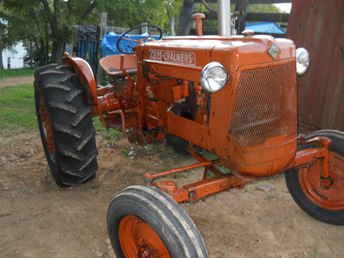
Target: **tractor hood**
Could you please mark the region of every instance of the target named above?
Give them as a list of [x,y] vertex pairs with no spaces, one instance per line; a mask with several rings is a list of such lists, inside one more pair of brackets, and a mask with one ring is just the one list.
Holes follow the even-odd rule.
[[264,35],[258,35],[250,37],[237,36],[233,37],[207,36],[171,37],[161,40],[148,42],[143,45],[143,58],[151,62],[177,64],[185,66],[191,66],[202,67],[212,61],[218,61],[228,68],[232,68],[244,65],[267,63],[286,59],[295,58],[295,46],[292,40],[284,39],[276,39],[270,36]]

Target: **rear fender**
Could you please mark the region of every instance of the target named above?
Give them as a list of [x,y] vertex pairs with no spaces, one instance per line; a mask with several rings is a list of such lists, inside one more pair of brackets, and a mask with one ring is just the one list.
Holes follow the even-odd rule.
[[89,101],[94,105],[98,105],[97,92],[97,85],[95,77],[91,67],[86,60],[83,59],[78,57],[73,57],[67,54],[65,54],[63,61],[65,64],[69,64],[73,67],[75,71],[79,73],[82,84],[84,86],[88,96]]

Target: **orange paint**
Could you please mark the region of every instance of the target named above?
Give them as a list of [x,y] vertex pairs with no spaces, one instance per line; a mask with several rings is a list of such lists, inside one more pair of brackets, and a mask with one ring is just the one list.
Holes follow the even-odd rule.
[[[318,146],[297,152],[297,101],[295,51],[295,43],[286,39],[275,39],[270,36],[233,37],[205,36],[187,36],[140,43],[136,48],[136,54],[112,56],[101,59],[100,64],[111,79],[112,84],[104,88],[97,88],[93,75],[85,62],[77,58],[66,56],[65,62],[72,64],[81,76],[93,102],[93,114],[98,115],[107,128],[119,128],[126,132],[131,141],[143,144],[164,139],[166,134],[173,134],[194,145],[201,147],[217,155],[218,161],[208,161],[198,153],[190,150],[199,163],[154,174],[149,173],[145,174],[147,180],[170,194],[179,202],[198,199],[234,187],[240,187],[255,179],[280,173],[290,168],[309,166],[314,174],[303,173],[304,188],[309,192],[311,198],[327,207],[339,208],[342,204],[325,203],[312,193],[318,189],[314,182],[321,181],[322,186],[329,185],[329,180],[320,180],[320,178],[340,177],[330,168],[334,161],[338,171],[344,171],[338,158],[329,154],[328,147],[330,143],[327,138],[321,137],[312,139]],[[230,77],[224,88],[214,93],[206,92],[200,85],[202,68],[212,61],[221,62]],[[203,178],[199,181],[179,188],[172,182],[154,182],[158,178],[168,175],[185,172],[195,168],[205,168]],[[217,164],[228,168],[234,173],[225,175],[216,168]],[[329,198],[337,200],[332,192],[326,192]],[[277,55],[271,55],[269,51],[273,46]],[[212,171],[214,177],[210,178],[207,171]],[[129,220],[135,225],[134,218]]]
[[336,153],[330,152],[330,162],[329,177],[332,182],[321,182],[324,180],[322,176],[323,170],[323,162],[321,159],[317,159],[307,167],[300,168],[299,179],[302,187],[307,197],[319,206],[326,209],[331,210],[344,210],[344,158]]
[[126,258],[170,258],[169,252],[163,242],[158,235],[151,226],[139,218],[135,216],[125,216],[121,221],[119,227],[119,239],[121,247],[123,253]]
[[205,14],[201,13],[196,13],[192,15],[192,17],[195,21],[196,29],[196,33],[198,36],[202,36],[203,34],[203,22],[202,20],[206,18]]

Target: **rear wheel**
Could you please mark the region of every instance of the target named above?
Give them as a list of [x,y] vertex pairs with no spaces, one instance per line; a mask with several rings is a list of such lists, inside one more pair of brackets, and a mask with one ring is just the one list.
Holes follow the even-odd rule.
[[156,258],[204,258],[208,257],[207,250],[203,238],[191,219],[183,209],[173,200],[166,194],[155,188],[142,186],[132,186],[125,189],[116,196],[114,198],[110,204],[107,217],[108,231],[113,248],[117,257],[135,258],[139,257]]
[[57,185],[62,186],[71,186],[83,183],[94,177],[97,169],[97,154],[95,138],[95,130],[92,123],[91,110],[89,105],[85,100],[85,93],[80,81],[72,67],[64,65],[49,65],[37,69],[35,75],[35,95],[37,119],[43,146],[50,169]]
[[286,172],[285,176],[288,189],[296,203],[307,213],[311,216],[323,222],[336,225],[344,225],[344,133],[339,131],[329,130],[320,130],[306,136],[306,139],[310,139],[318,136],[324,136],[329,138],[332,142],[329,148],[331,156],[330,169],[330,174],[332,181],[330,185],[326,187],[322,185],[320,180],[322,168],[322,161],[320,160],[315,161],[310,167],[292,169]]

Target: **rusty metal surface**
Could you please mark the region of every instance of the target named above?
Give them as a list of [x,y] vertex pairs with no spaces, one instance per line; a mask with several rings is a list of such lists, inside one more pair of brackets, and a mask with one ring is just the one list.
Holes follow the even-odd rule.
[[305,47],[310,51],[311,57],[311,66],[308,72],[303,76],[298,79],[299,95],[299,119],[301,127],[305,130],[323,129],[327,128],[344,130],[344,28],[344,1],[340,0],[322,1],[324,0],[293,0],[293,8],[289,22],[289,37],[295,41],[297,47]]
[[[286,123],[290,127],[286,130],[275,130],[273,126],[262,128],[256,127],[254,119],[251,120],[243,119],[240,124],[251,123],[249,142],[244,142],[241,138],[238,143],[238,133],[234,130],[234,134],[229,137],[233,140],[228,144],[233,144],[233,151],[230,155],[230,159],[227,165],[235,170],[247,175],[264,176],[276,174],[282,170],[295,157],[296,149],[296,129],[297,119],[295,106],[297,98],[296,90],[296,83],[295,60],[291,59],[283,62],[278,62],[253,66],[242,67],[240,72],[248,70],[255,70],[266,69],[269,65],[273,71],[278,71],[280,67],[289,67],[279,76],[274,72],[274,76],[270,76],[270,80],[277,84],[277,88],[282,83],[278,79],[282,80],[286,91],[284,98],[279,99],[282,103],[284,110],[280,113],[283,117],[275,122],[274,126],[279,126],[278,122]],[[259,84],[266,84],[259,95],[265,94],[264,99],[260,100],[260,105],[264,106],[270,110],[272,103],[269,98],[273,98],[272,93],[276,85],[269,84],[269,77],[263,74],[264,79],[257,80],[257,75],[254,79],[254,85],[259,88]],[[255,89],[252,96],[251,92],[244,96],[253,99],[253,102],[243,100],[247,108],[252,112],[243,112],[253,117],[258,110],[255,106],[257,102],[256,94],[258,94]],[[265,112],[260,106],[257,113],[261,112],[265,114],[259,114],[260,118],[256,117],[258,119],[270,118],[275,112]],[[238,129],[236,119],[230,121],[234,122],[234,127],[230,124],[230,129]],[[240,76],[233,87],[236,92],[240,82]],[[233,102],[238,102],[238,97]],[[238,115],[233,112],[234,117]],[[289,74],[285,73],[289,69]]]
[[246,70],[241,73],[240,80],[236,93],[232,125],[232,130],[233,138],[242,146],[256,145],[260,144],[270,137],[275,137],[281,135],[289,135],[295,133],[295,123],[293,118],[296,114],[296,110],[290,109],[289,98],[293,97],[289,94],[291,82],[290,74],[294,72],[294,63],[289,63],[277,66],[268,66],[258,69]]

